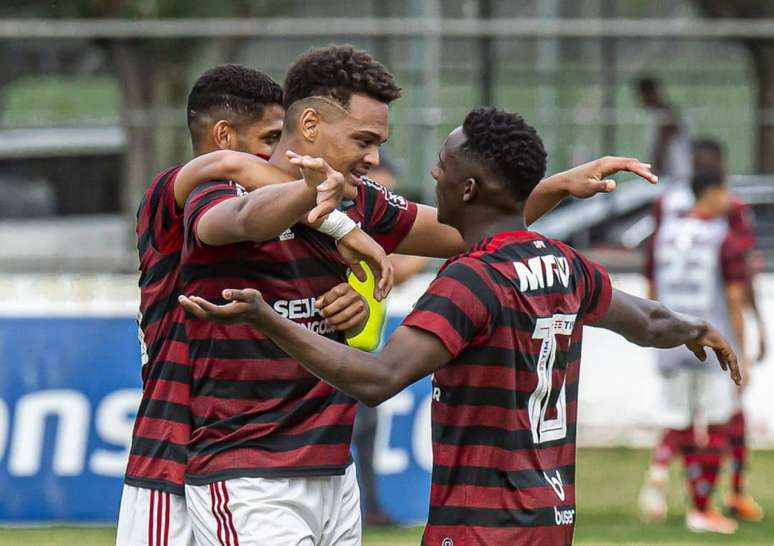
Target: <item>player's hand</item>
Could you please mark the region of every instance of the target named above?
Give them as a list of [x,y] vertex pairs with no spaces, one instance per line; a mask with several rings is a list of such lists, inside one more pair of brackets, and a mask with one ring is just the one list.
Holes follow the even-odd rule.
[[357,279],[363,282],[368,279],[365,271],[360,264],[361,260],[366,262],[375,276],[374,298],[379,302],[388,295],[394,285],[394,267],[382,247],[361,229],[357,228],[346,235],[337,242],[337,248],[340,255]]
[[605,178],[622,171],[630,172],[653,184],[657,183],[658,177],[651,172],[650,165],[633,158],[606,156],[566,171],[567,179],[565,190],[571,195],[578,198],[588,198],[600,193],[610,193],[616,189],[616,181]]
[[742,386],[742,378],[737,357],[727,340],[708,323],[703,332],[693,341],[686,343],[687,348],[692,351],[699,360],[703,362],[706,360],[705,348],[710,348],[715,352],[721,368],[725,371],[729,371],[731,379],[738,385]]
[[350,179],[334,169],[323,158],[299,155],[289,149],[286,153],[291,164],[298,166],[308,187],[317,191],[317,205],[309,213],[307,217],[308,222],[312,223],[334,210],[344,197],[351,199],[357,198],[357,187]]
[[263,299],[260,292],[254,289],[237,290],[233,289],[225,289],[222,297],[230,302],[223,305],[217,305],[203,298],[194,295],[190,296],[181,295],[178,299],[184,309],[199,319],[212,321],[222,324],[247,323],[259,323],[261,318],[265,313],[274,311]]
[[368,320],[370,313],[368,305],[364,298],[347,283],[341,283],[315,300],[315,306],[335,329],[342,332],[350,332],[352,336],[362,330]]

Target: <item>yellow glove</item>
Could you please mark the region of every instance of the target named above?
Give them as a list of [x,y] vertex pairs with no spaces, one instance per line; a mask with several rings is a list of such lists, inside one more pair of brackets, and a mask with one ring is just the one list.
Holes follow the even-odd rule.
[[361,265],[366,272],[367,278],[364,282],[359,281],[351,272],[348,276],[348,282],[366,301],[369,307],[369,318],[363,329],[356,335],[347,339],[347,344],[352,347],[367,351],[375,351],[380,345],[385,324],[386,312],[386,300],[378,301],[373,297],[375,286],[375,277],[369,267],[365,262],[361,262]]

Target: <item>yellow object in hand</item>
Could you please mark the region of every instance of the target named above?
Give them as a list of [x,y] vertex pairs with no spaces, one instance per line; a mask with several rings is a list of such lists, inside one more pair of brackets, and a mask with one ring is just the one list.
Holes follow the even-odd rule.
[[378,301],[374,298],[374,291],[376,284],[375,277],[369,266],[364,262],[360,263],[366,273],[367,277],[364,282],[359,281],[351,272],[348,276],[348,282],[366,301],[369,307],[369,318],[365,326],[359,333],[352,337],[347,338],[347,344],[352,347],[362,350],[369,351],[374,351],[380,346],[382,335],[384,330],[386,315],[386,300]]

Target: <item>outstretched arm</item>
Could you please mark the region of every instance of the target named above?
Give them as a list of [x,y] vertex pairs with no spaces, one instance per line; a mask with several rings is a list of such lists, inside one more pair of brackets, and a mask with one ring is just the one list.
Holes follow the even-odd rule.
[[[529,225],[551,210],[560,202],[568,196],[587,198],[600,193],[609,193],[616,188],[615,182],[604,178],[620,171],[626,171],[638,175],[654,185],[658,178],[650,171],[650,167],[633,158],[615,157],[604,157],[552,176],[540,182],[526,202],[524,214],[525,224]],[[433,207],[420,205],[414,225],[409,233],[397,249],[397,253],[420,256],[447,258],[465,251],[466,247],[462,237],[456,229],[439,223],[437,219],[437,210]]]
[[657,178],[650,170],[650,165],[645,164],[634,158],[616,157],[607,156],[554,175],[540,182],[527,199],[524,211],[524,220],[526,225],[530,225],[552,209],[568,196],[583,198],[591,197],[599,193],[609,193],[615,190],[616,182],[605,178],[621,171],[630,172],[655,185]]
[[219,307],[201,298],[180,296],[180,301],[184,308],[199,318],[229,323],[234,322],[248,323],[258,328],[286,352],[312,373],[347,394],[371,406],[378,405],[415,381],[433,372],[450,361],[451,356],[442,343],[433,335],[412,327],[402,326],[397,329],[381,352],[372,354],[361,351],[316,334],[302,326],[280,316],[262,299],[258,290],[249,289],[245,290],[225,290],[222,296],[231,303]]
[[175,200],[182,210],[190,193],[201,184],[209,181],[222,179],[235,181],[249,191],[268,185],[291,181],[292,177],[275,166],[256,156],[246,153],[229,150],[219,150],[198,156],[191,160],[182,167],[175,178],[174,185]]
[[618,290],[613,290],[611,304],[606,314],[592,326],[608,329],[621,335],[629,341],[637,345],[660,348],[668,348],[685,345],[702,361],[706,359],[705,347],[714,351],[723,370],[729,370],[734,383],[741,384],[741,377],[736,356],[729,344],[711,325],[699,319],[675,313],[658,302],[636,297]]

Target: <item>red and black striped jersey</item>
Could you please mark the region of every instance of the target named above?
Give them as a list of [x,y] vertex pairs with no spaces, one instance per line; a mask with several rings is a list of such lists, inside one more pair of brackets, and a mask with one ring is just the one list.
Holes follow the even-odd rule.
[[[342,475],[349,461],[350,442],[356,406],[352,399],[310,374],[258,330],[246,325],[221,325],[187,316],[186,325],[192,369],[192,431],[188,454],[187,483],[200,484],[237,477],[267,477]],[[346,266],[338,256],[333,239],[302,225],[294,225],[272,240],[256,243],[251,242],[208,247],[196,238],[196,226],[203,213],[224,200],[239,198],[242,189],[230,183],[211,183],[200,186],[190,196],[185,208],[185,240],[182,259],[182,275],[185,293],[198,295],[221,304],[224,288],[257,288],[275,311],[326,337],[343,340],[314,307],[314,300],[346,279]],[[343,206],[345,212],[390,253],[410,231],[416,217],[417,206],[365,179],[356,200]]]
[[613,294],[607,272],[566,245],[531,232],[504,232],[481,242],[469,252],[449,260],[402,324],[435,334],[453,357],[451,361],[433,374],[432,413],[433,466],[429,516],[422,544],[429,546],[447,544],[532,546],[570,545],[572,541],[575,515],[575,447],[578,385],[583,324],[593,323],[605,314]]
[[142,368],[143,394],[135,422],[125,481],[129,485],[183,494],[187,444],[190,432],[190,370],[188,365],[183,313],[177,300],[180,290],[180,258],[183,240],[183,212],[176,204],[174,194],[174,181],[181,167],[176,165],[161,172],[148,188],[137,212],[137,240],[140,264],[140,312],[138,318],[143,364]]

